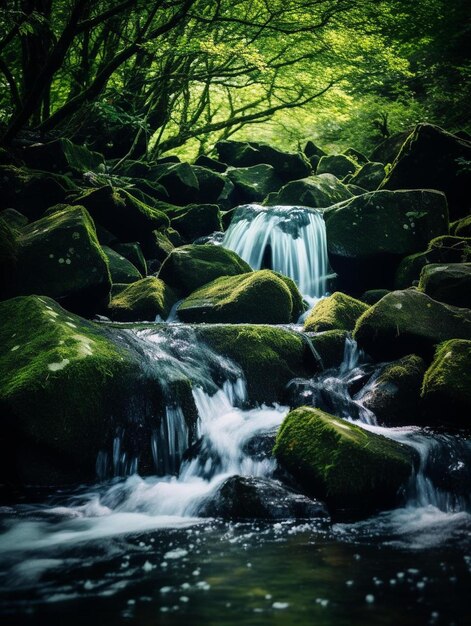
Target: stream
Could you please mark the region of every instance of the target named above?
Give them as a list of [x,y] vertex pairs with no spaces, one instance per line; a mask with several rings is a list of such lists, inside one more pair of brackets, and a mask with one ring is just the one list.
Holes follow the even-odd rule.
[[[468,593],[471,582],[471,441],[462,433],[442,432],[414,425],[388,429],[377,424],[376,416],[362,405],[362,397],[374,382],[374,368],[352,339],[346,341],[343,364],[310,379],[294,379],[289,386],[291,406],[311,404],[416,449],[421,460],[396,509],[378,513],[365,520],[319,516],[296,519],[229,521],[203,514],[208,502],[218,498],[218,490],[228,478],[241,475],[279,486],[279,469],[270,453],[274,435],[291,407],[278,405],[249,408],[246,380],[240,367],[196,340],[189,327],[172,322],[173,342],[163,345],[159,325],[125,329],[128,340],[139,344],[149,362],[158,361],[171,381],[176,372],[191,377],[198,418],[195,433],[189,432],[180,407],[170,400],[165,417],[149,442],[156,475],[139,476],[139,455],[131,455],[123,449],[123,433],[117,432],[111,449],[100,452],[97,462],[98,483],[65,489],[28,489],[19,503],[0,507],[0,596],[2,624],[167,624],[171,625],[300,624],[332,625],[395,624],[470,624]],[[271,245],[273,269],[282,271],[303,285],[305,295],[316,299],[325,292],[325,281],[329,271],[316,212],[296,210],[289,220],[275,211],[275,225],[260,208],[242,229],[243,215],[226,234],[227,245],[260,268]],[[298,252],[286,255],[276,242],[287,234]],[[360,391],[352,393],[351,381],[368,374],[370,379]],[[302,251],[321,248],[315,264]],[[242,243],[258,253],[253,258],[244,253]],[[307,235],[296,235],[296,228]]]

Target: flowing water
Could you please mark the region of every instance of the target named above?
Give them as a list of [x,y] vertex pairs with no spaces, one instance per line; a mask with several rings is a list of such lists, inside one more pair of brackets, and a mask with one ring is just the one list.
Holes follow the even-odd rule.
[[[416,449],[420,462],[397,508],[360,521],[322,517],[234,522],[201,516],[228,477],[242,475],[275,482],[280,476],[270,452],[273,436],[289,409],[288,405],[251,408],[241,367],[197,341],[193,329],[184,325],[165,325],[165,333],[157,326],[119,331],[123,340],[140,350],[145,368],[158,364],[167,410],[150,430],[144,444],[153,463],[153,476],[139,476],[142,449],[128,448],[129,433],[121,426],[108,447],[104,446],[97,459],[98,483],[67,490],[28,490],[20,503],[0,507],[0,611],[2,624],[105,624],[234,625],[365,625],[470,624],[468,595],[471,578],[471,442],[461,433],[435,432],[418,426],[388,428],[378,425],[375,415],[362,405],[362,398],[375,381],[378,368],[368,361],[351,339],[346,342],[344,360],[339,368],[325,371],[310,379],[294,379],[289,386],[289,406],[314,405]],[[306,252],[324,237],[316,211],[272,209],[250,206],[227,232],[225,245],[233,247],[255,267],[262,267],[268,246],[271,267],[295,278],[305,294],[323,295],[327,268],[324,242],[315,264]],[[192,396],[198,417],[194,426],[188,425],[173,386],[183,377],[192,380]]]

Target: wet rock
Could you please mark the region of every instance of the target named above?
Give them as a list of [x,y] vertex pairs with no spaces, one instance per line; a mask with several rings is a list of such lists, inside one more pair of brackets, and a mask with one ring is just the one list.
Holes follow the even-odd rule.
[[372,152],[369,159],[374,162],[380,162],[384,164],[390,164],[394,162],[407,138],[409,137],[413,129],[411,127],[410,129],[396,133],[392,135],[377,145]]
[[420,277],[419,288],[432,298],[441,302],[460,307],[471,308],[471,263],[455,263],[453,264],[430,264],[425,266],[422,270]]
[[397,502],[400,491],[406,484],[413,470],[415,455],[411,448],[359,427],[315,408],[301,407],[288,414],[279,430],[274,451],[279,463],[291,473],[308,494],[325,500],[332,509],[352,509],[364,514],[381,508],[394,506]]
[[357,320],[364,312],[368,310],[368,305],[345,294],[340,292],[335,293],[319,301],[314,307],[306,319],[304,327],[306,331],[312,331],[317,332],[336,329],[348,331],[354,329]]
[[227,164],[205,155],[201,155],[197,157],[194,163],[196,165],[201,166],[219,173],[224,173],[227,168]]
[[351,159],[359,165],[361,166],[365,165],[369,161],[367,157],[362,153],[354,148],[350,147],[343,152],[343,154]]
[[394,426],[420,423],[421,408],[420,399],[420,393],[426,366],[422,358],[415,355],[409,355],[397,361],[384,365],[376,375],[370,380],[366,390],[361,392],[358,398],[364,406],[374,413],[380,423],[390,426]]
[[181,207],[167,205],[165,208],[165,213],[170,220],[172,226],[181,236],[185,243],[190,243],[199,238],[205,236],[222,229],[221,216],[218,205],[212,204],[191,204]]
[[423,250],[432,238],[448,233],[448,216],[445,196],[440,192],[420,190],[390,192],[385,191],[370,192],[338,204],[326,210],[324,214],[326,225],[329,259],[334,270],[340,275],[341,285],[349,285],[349,290],[356,291],[380,287],[387,288],[392,282],[397,267],[402,257]]
[[[205,285],[189,295],[178,307],[178,314],[180,319],[185,322],[232,323],[256,323],[279,324],[295,321],[293,314],[293,301],[290,291],[281,276],[269,270],[260,270],[235,276],[223,276]],[[298,302],[303,300],[298,291]]]
[[471,143],[447,132],[437,126],[429,124],[418,124],[403,145],[400,152],[382,186],[386,189],[438,189],[446,194],[451,218],[456,219],[466,216],[469,212],[471,201],[471,174],[468,168],[460,166],[460,161],[471,161]]
[[151,175],[151,179],[164,187],[168,194],[169,202],[178,205],[186,205],[198,201],[199,187],[198,179],[191,165],[187,163],[162,163],[152,168]]
[[317,333],[313,335],[309,334],[309,336],[314,348],[321,359],[322,365],[324,369],[328,369],[340,366],[344,358],[346,341],[350,336],[349,332],[342,330],[331,330],[323,332]]
[[210,245],[188,245],[173,250],[163,263],[158,276],[172,288],[184,295],[188,295],[200,287],[222,276],[232,276],[252,271],[249,265],[235,253],[222,247]]
[[383,164],[378,162],[366,162],[361,168],[349,181],[349,184],[358,186],[368,191],[376,191],[385,177],[385,168]]
[[268,194],[279,190],[283,183],[277,176],[273,167],[266,164],[262,164],[249,167],[239,168],[228,168],[226,175],[234,187],[227,198],[233,207],[234,205],[255,202],[261,202]]
[[361,301],[370,306],[377,303],[382,298],[390,292],[389,290],[385,289],[375,289],[364,292],[360,298]]
[[428,358],[432,356],[434,348],[437,344],[452,338],[471,339],[471,310],[455,307],[435,301],[427,295],[415,289],[394,291],[384,297],[359,318],[355,329],[354,336],[360,346],[369,354],[378,360],[393,359],[413,353]]
[[140,244],[137,242],[130,242],[124,244],[116,243],[112,246],[117,253],[123,256],[135,266],[143,277],[147,275],[147,267],[146,263]]
[[295,492],[276,481],[271,479],[240,476],[232,476],[224,481],[217,489],[201,506],[197,514],[204,517],[217,517],[228,520],[249,520],[258,519],[271,520],[320,518],[325,519],[329,518],[328,512],[322,503]]
[[176,296],[173,292],[164,282],[157,278],[153,277],[148,277],[132,283],[121,290],[112,298],[108,308],[111,319],[118,321],[128,322],[135,321],[155,321],[156,317],[166,319],[177,300]]
[[114,250],[106,246],[102,246],[102,249],[107,259],[112,283],[132,283],[141,279],[142,279],[142,275],[134,265],[123,256]]
[[316,208],[322,208],[327,207],[352,197],[351,193],[344,184],[339,181],[336,177],[330,174],[323,174],[319,176],[312,176],[303,179],[290,182],[281,188],[278,193],[271,194],[265,199],[264,204],[270,206],[282,205],[305,206]]

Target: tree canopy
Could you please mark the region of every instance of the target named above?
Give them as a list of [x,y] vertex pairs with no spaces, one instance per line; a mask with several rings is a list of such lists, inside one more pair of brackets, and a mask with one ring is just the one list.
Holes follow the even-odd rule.
[[469,6],[466,0],[290,0],[6,0],[1,7],[0,38],[0,106],[2,142],[8,144],[28,129],[40,135],[56,133],[76,139],[113,156],[135,155],[153,157],[175,150],[209,153],[216,140],[232,136],[266,138],[281,144],[315,137],[326,143],[355,143],[366,150],[377,139],[425,119],[458,130],[469,125],[469,109],[466,105],[470,68],[464,45],[469,32]]

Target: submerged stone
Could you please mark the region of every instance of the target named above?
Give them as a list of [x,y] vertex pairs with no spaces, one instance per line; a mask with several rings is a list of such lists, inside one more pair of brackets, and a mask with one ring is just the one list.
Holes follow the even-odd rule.
[[308,407],[301,407],[289,413],[278,431],[274,452],[280,464],[291,473],[308,494],[325,500],[332,509],[353,509],[363,514],[386,507],[392,507],[398,502],[400,491],[406,484],[413,471],[415,456],[413,449],[317,409]]
[[184,295],[188,295],[200,287],[222,276],[232,276],[252,271],[249,265],[235,253],[222,247],[210,245],[189,245],[173,249],[164,262],[159,272],[159,277],[172,288]]
[[335,292],[335,293],[319,301],[314,307],[306,319],[304,327],[306,331],[313,331],[317,332],[335,329],[349,331],[354,330],[357,319],[370,307],[364,303],[341,292]]
[[[290,291],[282,277],[269,270],[261,270],[235,276],[223,276],[205,285],[189,295],[178,308],[178,315],[183,322],[257,323],[280,324],[295,321],[293,314],[293,301]],[[302,299],[298,291],[298,301]]]

